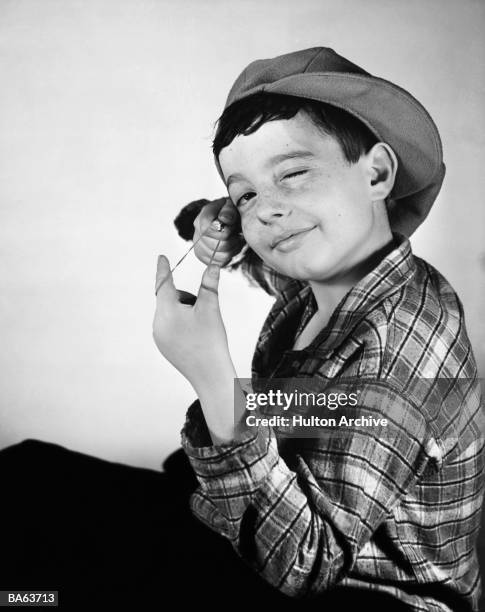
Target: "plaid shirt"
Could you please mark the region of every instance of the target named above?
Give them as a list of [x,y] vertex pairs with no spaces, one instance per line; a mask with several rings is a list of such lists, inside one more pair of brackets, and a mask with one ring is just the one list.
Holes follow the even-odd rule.
[[[466,331],[462,304],[451,286],[435,268],[412,253],[409,239],[394,233],[395,248],[341,300],[327,325],[304,350],[292,350],[294,339],[318,307],[308,284],[266,274],[266,289],[272,288],[278,296],[263,326],[253,360],[253,382],[261,378],[303,377],[314,380],[314,389],[321,391],[330,383],[345,388],[345,379],[361,379],[359,406],[365,412],[371,410],[395,420],[394,437],[377,436],[371,428],[353,428],[351,435],[285,440],[270,426],[252,430],[236,443],[212,446],[198,400],[189,408],[181,442],[201,484],[191,497],[191,509],[203,523],[229,539],[240,556],[277,589],[292,597],[315,596],[337,585],[373,589],[390,594],[409,605],[409,610],[438,611],[477,610],[481,587],[476,547],[484,488],[484,415],[475,361]],[[461,396],[461,401],[431,401],[438,381],[447,383],[446,393],[439,392],[440,399]]]

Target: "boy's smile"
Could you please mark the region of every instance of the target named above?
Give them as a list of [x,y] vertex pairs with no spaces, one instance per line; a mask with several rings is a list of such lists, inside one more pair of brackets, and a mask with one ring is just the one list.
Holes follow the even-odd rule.
[[271,244],[273,249],[275,248],[280,251],[287,252],[296,248],[301,244],[301,240],[308,232],[313,230],[317,225],[304,228],[295,228],[291,230],[283,232],[275,237]]
[[239,135],[220,152],[219,161],[230,196],[240,213],[242,230],[247,243],[266,263],[279,272],[295,279],[322,282],[348,275],[352,269],[369,256],[377,247],[382,246],[383,229],[388,240],[391,235],[387,223],[383,201],[380,197],[381,209],[374,205],[377,199],[373,190],[376,173],[370,153],[364,155],[354,164],[350,164],[345,158],[338,141],[318,128],[307,114],[301,111],[291,119],[268,121],[250,135]]

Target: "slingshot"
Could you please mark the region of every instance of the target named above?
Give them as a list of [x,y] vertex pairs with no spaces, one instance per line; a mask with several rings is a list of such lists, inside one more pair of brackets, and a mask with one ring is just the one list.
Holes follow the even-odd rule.
[[[221,232],[225,225],[215,217],[213,220],[199,237],[170,270],[170,274],[172,274],[194,248],[197,244],[206,234],[211,227]],[[179,302],[185,304],[193,306],[195,304],[197,297],[191,293],[186,291],[176,289]],[[213,251],[208,265],[210,266],[218,249],[222,239],[219,239]],[[163,279],[160,282],[157,286],[155,292],[155,296],[157,295],[158,291],[165,281],[168,276]]]

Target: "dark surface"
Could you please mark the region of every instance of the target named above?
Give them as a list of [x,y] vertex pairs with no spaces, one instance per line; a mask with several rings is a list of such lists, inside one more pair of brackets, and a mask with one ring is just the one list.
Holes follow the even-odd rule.
[[121,607],[138,611],[184,609],[192,605],[228,610],[235,607],[274,606],[279,610],[406,610],[396,599],[345,590],[312,602],[291,600],[270,587],[237,557],[228,542],[205,527],[192,516],[188,504],[189,495],[196,485],[194,474],[183,452],[179,451],[170,456],[164,464],[164,473],[109,462],[40,441],[28,440],[0,451],[0,480],[2,487],[0,514],[0,590],[58,590],[61,610],[113,610]]

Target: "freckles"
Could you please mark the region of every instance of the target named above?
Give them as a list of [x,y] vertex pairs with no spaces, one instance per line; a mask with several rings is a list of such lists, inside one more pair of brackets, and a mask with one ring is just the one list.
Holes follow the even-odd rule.
[[241,220],[241,230],[244,238],[248,244],[252,248],[254,248],[253,245],[256,246],[261,242],[261,235],[260,237],[261,230],[258,226],[257,220],[255,214],[250,211],[248,211]]
[[251,210],[250,210],[240,215],[241,224],[241,228],[244,234],[245,232],[251,233],[251,229],[255,227],[256,218],[255,213]]

